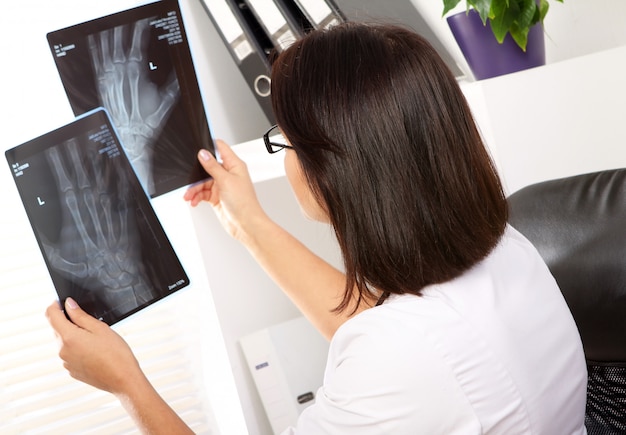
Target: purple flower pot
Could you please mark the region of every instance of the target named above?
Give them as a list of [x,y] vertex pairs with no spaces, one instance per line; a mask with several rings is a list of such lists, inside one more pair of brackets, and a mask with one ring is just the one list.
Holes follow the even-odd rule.
[[463,12],[448,17],[447,22],[475,78],[481,80],[538,66],[545,65],[545,48],[543,27],[540,23],[532,27],[529,32],[526,53],[521,49],[508,33],[502,44],[498,43],[494,36],[489,21],[485,27],[479,15],[475,10],[471,9],[468,14]]

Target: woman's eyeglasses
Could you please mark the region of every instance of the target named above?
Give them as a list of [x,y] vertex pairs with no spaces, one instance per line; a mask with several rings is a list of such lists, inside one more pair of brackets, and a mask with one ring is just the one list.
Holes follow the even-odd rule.
[[263,138],[267,151],[271,154],[275,153],[284,149],[293,149],[293,147],[284,143],[274,142],[270,140],[270,135],[279,135],[285,140],[277,125],[273,125],[270,129],[267,130],[263,136]]

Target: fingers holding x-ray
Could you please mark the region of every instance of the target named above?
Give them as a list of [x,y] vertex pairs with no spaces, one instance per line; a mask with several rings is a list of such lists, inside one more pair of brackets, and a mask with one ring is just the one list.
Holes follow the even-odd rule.
[[89,49],[96,77],[98,92],[101,104],[107,109],[118,132],[123,146],[141,182],[149,194],[154,192],[154,183],[152,175],[152,156],[154,143],[180,95],[180,87],[175,73],[170,74],[166,82],[159,87],[149,77],[150,71],[158,67],[152,64],[148,56],[147,44],[150,31],[150,19],[143,19],[131,25],[123,25],[88,36]]
[[141,253],[134,246],[136,219],[129,211],[132,202],[128,192],[127,181],[116,172],[107,171],[97,160],[97,154],[81,159],[78,151],[79,143],[73,139],[47,151],[46,156],[57,183],[58,197],[62,207],[62,225],[56,241],[44,240],[43,244],[50,266],[67,279],[90,291],[98,291],[108,306],[119,307],[128,304],[136,305],[149,299],[150,287],[141,266]]

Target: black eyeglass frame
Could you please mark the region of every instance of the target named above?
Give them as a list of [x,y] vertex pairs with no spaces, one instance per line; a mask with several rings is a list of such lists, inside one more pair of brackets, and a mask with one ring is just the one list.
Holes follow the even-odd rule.
[[[294,149],[294,147],[286,144],[270,141],[269,137],[272,132],[278,128],[278,125],[273,125],[264,133],[263,138],[268,153],[273,154],[278,152],[284,149]],[[278,148],[272,148],[276,146]]]

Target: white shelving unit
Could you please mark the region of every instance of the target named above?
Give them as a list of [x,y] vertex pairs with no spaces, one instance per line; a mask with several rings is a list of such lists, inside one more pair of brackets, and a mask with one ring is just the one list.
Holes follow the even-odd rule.
[[544,180],[612,168],[626,167],[626,129],[624,122],[626,111],[626,82],[623,77],[626,66],[626,45],[615,48],[492,79],[463,84],[465,92],[495,157],[508,192],[511,193],[526,185]]

